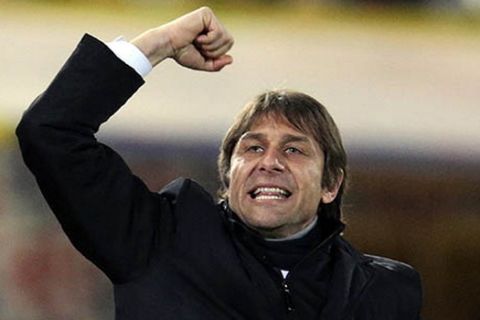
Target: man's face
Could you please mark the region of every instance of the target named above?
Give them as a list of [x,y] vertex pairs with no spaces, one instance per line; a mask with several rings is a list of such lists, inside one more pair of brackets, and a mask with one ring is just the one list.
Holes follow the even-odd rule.
[[246,133],[241,136],[232,154],[229,175],[229,187],[227,191],[230,206],[246,224],[262,233],[265,237],[280,238],[296,233],[301,230],[314,220],[320,202],[328,203],[334,200],[336,193],[323,189],[321,185],[324,163],[324,154],[315,140],[311,135],[299,131],[284,118],[272,116],[264,116],[256,121]]

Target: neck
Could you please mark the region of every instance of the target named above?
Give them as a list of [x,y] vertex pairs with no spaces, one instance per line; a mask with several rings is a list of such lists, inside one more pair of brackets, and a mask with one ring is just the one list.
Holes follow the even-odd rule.
[[285,241],[298,239],[301,238],[307,234],[314,228],[318,221],[318,216],[315,216],[313,220],[307,225],[302,229],[296,232],[285,237],[274,237],[276,238],[269,237],[265,237],[265,240],[275,242]]

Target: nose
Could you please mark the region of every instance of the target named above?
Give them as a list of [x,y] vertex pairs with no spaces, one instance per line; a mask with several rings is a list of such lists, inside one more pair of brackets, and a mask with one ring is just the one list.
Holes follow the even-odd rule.
[[285,165],[283,157],[281,153],[276,150],[271,149],[267,149],[263,154],[259,162],[259,170],[263,171],[272,172],[283,172],[285,169]]

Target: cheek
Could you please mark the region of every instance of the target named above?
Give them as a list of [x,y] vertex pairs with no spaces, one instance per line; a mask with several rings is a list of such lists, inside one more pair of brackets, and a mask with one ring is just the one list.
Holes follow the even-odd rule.
[[240,157],[233,157],[231,161],[231,164],[229,174],[229,179],[236,179],[234,178],[242,174],[243,171],[245,171],[246,165],[246,163],[244,159]]
[[244,161],[240,158],[232,158],[229,173],[228,171],[227,176],[229,183],[229,193],[233,187],[233,189],[238,189],[239,185],[243,184],[242,183],[242,169],[244,166]]
[[302,184],[303,188],[306,189],[307,192],[315,194],[321,192],[321,188],[322,174],[323,174],[322,170],[315,166],[305,166],[303,167],[304,169],[298,174],[301,176]]
[[227,174],[227,177],[231,186],[232,182],[232,181],[236,180],[233,178],[236,176],[238,169],[238,160],[234,159],[231,160],[230,168]]
[[317,186],[320,187],[321,185],[322,180],[323,176],[323,171],[317,168],[316,169],[312,169],[310,172],[310,177]]

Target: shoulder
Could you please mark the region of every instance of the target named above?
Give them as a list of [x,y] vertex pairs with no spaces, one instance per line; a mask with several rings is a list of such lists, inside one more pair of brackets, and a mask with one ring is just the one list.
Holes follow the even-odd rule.
[[374,271],[374,277],[372,283],[372,290],[380,292],[389,293],[390,295],[401,296],[404,298],[410,297],[412,301],[416,301],[421,300],[421,296],[422,292],[420,274],[409,264],[399,261],[384,257],[372,255],[365,255],[368,262],[367,263]]
[[228,233],[224,212],[221,206],[217,204],[209,193],[199,184],[193,180],[182,178],[178,178],[166,186],[159,192],[159,196],[169,205],[171,214],[169,216],[170,220],[166,223],[169,227],[169,243],[174,243],[176,254],[181,256],[186,259],[189,257],[194,259],[203,263],[205,255],[210,255],[215,252],[226,246],[218,243],[225,243]]
[[181,177],[174,180],[161,189],[158,193],[160,196],[165,198],[176,204],[186,201],[202,202],[213,203],[213,199],[211,195],[199,184],[193,180],[186,178]]
[[392,259],[375,255],[363,254],[371,267],[381,276],[385,277],[389,279],[408,280],[408,279],[415,280],[419,277],[418,272],[410,265],[406,263]]
[[185,178],[177,178],[162,189],[159,193],[159,195],[163,200],[168,202],[172,212],[176,218],[176,222],[181,224],[184,223],[200,223],[200,221],[207,223],[213,219],[218,219],[219,215],[219,207],[216,203],[211,195],[199,184],[193,180]]
[[342,238],[340,238],[338,243],[344,255],[348,255],[359,264],[369,269],[369,271],[374,273],[377,278],[386,280],[389,279],[392,281],[400,280],[401,281],[410,279],[413,280],[419,280],[419,273],[410,265],[406,263],[389,258],[380,256],[362,253],[352,246],[349,242]]
[[343,257],[347,256],[352,263],[351,265],[352,273],[357,274],[357,279],[362,278],[364,282],[357,302],[358,308],[356,308],[358,314],[388,314],[395,313],[399,319],[416,319],[420,311],[422,303],[422,292],[420,276],[418,272],[410,265],[406,263],[392,259],[375,255],[365,254],[357,250],[342,238],[339,242]]
[[388,258],[379,256],[365,254],[366,264],[372,271],[372,280],[363,300],[369,305],[373,304],[390,311],[394,310],[399,315],[408,316],[408,318],[416,318],[420,311],[422,303],[422,292],[420,275],[412,266],[406,263]]

